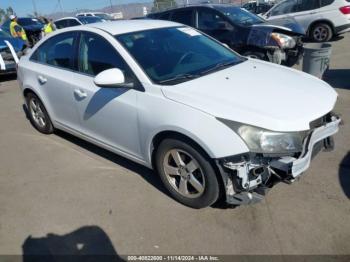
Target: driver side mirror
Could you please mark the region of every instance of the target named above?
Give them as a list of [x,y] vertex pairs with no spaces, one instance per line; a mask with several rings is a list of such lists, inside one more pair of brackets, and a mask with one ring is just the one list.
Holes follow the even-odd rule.
[[118,68],[114,68],[112,69],[108,69],[98,74],[94,79],[95,86],[96,85],[100,87],[111,88],[115,87],[116,88],[133,88],[135,84],[131,83],[126,83],[124,73]]

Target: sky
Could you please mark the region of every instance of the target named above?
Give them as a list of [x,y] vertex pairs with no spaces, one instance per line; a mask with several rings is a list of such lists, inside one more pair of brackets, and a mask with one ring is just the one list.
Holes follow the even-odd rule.
[[[14,10],[18,16],[23,16],[33,12],[33,1],[36,6],[39,13],[44,14],[48,14],[61,11],[58,4],[58,0],[0,0],[0,8],[5,9],[10,5]],[[150,2],[151,0],[61,0],[62,6],[64,11],[70,12],[79,9],[97,9],[109,6],[111,1],[113,5],[132,3]]]

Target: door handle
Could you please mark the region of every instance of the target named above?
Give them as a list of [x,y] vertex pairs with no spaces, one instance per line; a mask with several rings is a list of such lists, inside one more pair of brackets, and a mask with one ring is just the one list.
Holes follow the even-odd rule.
[[74,93],[78,98],[83,99],[87,97],[87,93],[78,89],[74,90]]
[[308,14],[313,14],[311,15],[318,13],[316,12],[311,12]]
[[39,83],[42,85],[44,85],[47,81],[48,80],[44,77],[40,75],[39,74],[38,79]]

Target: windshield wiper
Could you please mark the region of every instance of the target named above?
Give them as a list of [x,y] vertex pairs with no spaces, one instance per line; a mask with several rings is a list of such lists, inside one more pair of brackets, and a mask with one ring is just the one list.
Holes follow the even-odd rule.
[[212,67],[207,70],[201,72],[201,75],[205,75],[211,73],[227,68],[237,64],[241,62],[240,61],[236,62],[238,61],[228,61],[230,62],[225,61],[227,62],[222,62],[217,64],[213,67]]
[[178,83],[179,83],[185,80],[191,80],[199,77],[202,75],[190,74],[178,74],[180,75],[176,75],[176,76],[169,79],[163,80],[158,82],[161,84]]

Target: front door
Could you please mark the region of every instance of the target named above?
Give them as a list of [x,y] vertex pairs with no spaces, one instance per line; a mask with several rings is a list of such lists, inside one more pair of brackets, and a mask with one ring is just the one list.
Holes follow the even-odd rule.
[[104,70],[115,68],[121,69],[124,73],[126,78],[126,82],[138,85],[138,81],[122,58],[111,44],[107,40],[96,34],[88,32],[82,32],[79,43],[78,62],[78,72],[75,77],[74,82],[74,93],[81,123],[81,132],[89,138],[94,140],[120,152],[140,158],[140,149],[138,123],[138,119],[137,100],[139,91],[125,87],[115,87],[103,88],[99,87],[94,84],[94,77]]

